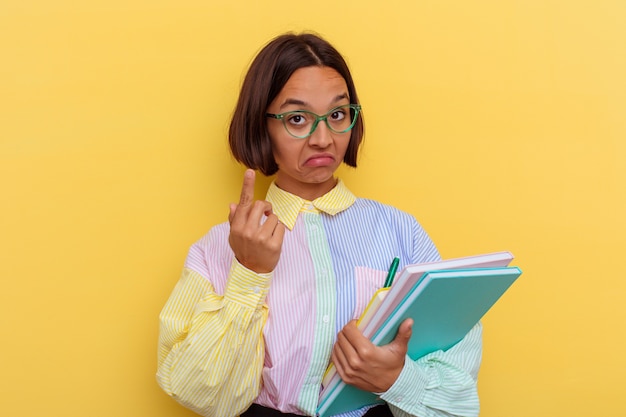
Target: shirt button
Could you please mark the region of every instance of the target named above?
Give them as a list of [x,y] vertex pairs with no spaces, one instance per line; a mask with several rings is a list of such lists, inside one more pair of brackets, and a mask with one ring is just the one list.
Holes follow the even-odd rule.
[[322,319],[324,323],[328,323],[330,321],[330,317],[328,315],[324,315]]
[[252,287],[254,288],[252,289],[255,294],[258,294],[260,292],[260,288],[258,286],[254,286],[256,287]]

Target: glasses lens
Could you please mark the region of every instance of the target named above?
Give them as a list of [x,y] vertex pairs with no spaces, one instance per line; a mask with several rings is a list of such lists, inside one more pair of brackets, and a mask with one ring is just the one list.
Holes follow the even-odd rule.
[[343,105],[345,106],[340,106],[330,111],[327,115],[326,120],[328,125],[330,129],[336,133],[342,133],[346,132],[351,129],[354,125],[356,121],[358,115],[358,111],[355,106],[347,105]]
[[283,123],[288,133],[295,137],[302,138],[309,136],[313,125],[316,119],[314,115],[310,113],[301,111],[293,111],[285,114],[283,118]]

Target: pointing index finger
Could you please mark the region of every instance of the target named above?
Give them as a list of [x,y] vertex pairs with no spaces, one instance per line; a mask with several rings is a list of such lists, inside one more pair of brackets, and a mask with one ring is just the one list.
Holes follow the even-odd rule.
[[239,204],[242,206],[249,206],[253,200],[254,195],[255,173],[253,169],[247,169],[245,172],[244,177]]

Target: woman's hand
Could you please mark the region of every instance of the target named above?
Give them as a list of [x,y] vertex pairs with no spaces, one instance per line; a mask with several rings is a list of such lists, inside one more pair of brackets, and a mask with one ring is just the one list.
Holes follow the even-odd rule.
[[[249,169],[245,172],[239,204],[231,204],[229,216],[230,228],[229,243],[238,261],[247,268],[258,273],[265,273],[273,271],[279,259],[285,230],[285,226],[279,222],[277,216],[273,214],[271,204],[266,201],[253,201],[254,192],[255,174],[253,170]],[[261,224],[262,215],[268,216],[265,222]]]
[[356,320],[352,320],[339,332],[336,343],[332,352],[331,358],[340,376],[344,382],[366,391],[373,392],[385,392],[391,387],[400,374],[403,368],[408,347],[408,343],[411,336],[413,323],[412,319],[407,319],[400,325],[398,333],[392,342],[384,346],[379,347],[374,345],[370,340],[364,337],[356,325]]

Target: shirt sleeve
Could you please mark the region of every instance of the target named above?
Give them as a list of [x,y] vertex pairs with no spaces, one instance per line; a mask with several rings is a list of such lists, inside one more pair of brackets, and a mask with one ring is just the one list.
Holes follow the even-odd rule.
[[269,313],[264,301],[268,291],[271,274],[257,274],[233,260],[223,297],[217,295],[210,281],[192,269],[185,268],[180,279],[160,315],[160,331],[158,349],[158,362],[157,381],[166,393],[188,408],[203,416],[236,416],[249,407],[260,391],[262,370],[264,358],[264,345],[262,331]]
[[394,384],[384,393],[379,396],[388,403],[395,417],[417,416],[424,417],[459,416],[478,416],[479,410],[479,403],[477,389],[477,377],[482,354],[482,326],[479,322],[461,341],[447,351],[436,351],[414,361],[407,356],[403,370]]

